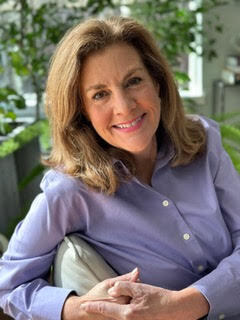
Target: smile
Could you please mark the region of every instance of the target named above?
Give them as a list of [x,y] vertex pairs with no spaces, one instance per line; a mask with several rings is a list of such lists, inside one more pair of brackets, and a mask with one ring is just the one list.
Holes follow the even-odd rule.
[[133,127],[139,122],[140,122],[145,114],[143,114],[143,115],[135,119],[131,122],[122,124],[114,125],[114,127],[123,129],[124,128],[128,128]]

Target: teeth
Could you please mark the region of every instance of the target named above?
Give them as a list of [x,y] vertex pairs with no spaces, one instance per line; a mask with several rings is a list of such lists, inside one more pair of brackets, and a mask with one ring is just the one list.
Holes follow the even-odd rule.
[[136,125],[141,119],[141,117],[140,117],[136,119],[132,122],[127,124],[124,124],[116,125],[116,127],[121,128],[128,128]]

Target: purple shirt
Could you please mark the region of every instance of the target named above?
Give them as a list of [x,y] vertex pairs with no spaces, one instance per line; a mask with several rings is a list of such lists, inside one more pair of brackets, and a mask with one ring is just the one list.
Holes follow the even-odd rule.
[[[29,319],[60,319],[63,304],[70,290],[50,286],[46,280],[46,276],[55,255],[57,247],[66,234],[77,233],[92,244],[111,266],[120,274],[127,273],[138,265],[142,282],[175,290],[193,286],[201,291],[210,303],[209,319],[240,319],[240,179],[222,146],[220,134],[214,121],[202,119],[208,138],[206,153],[189,165],[170,168],[170,161],[174,153],[168,148],[160,148],[152,179],[152,186],[142,183],[135,178],[121,185],[113,197],[90,191],[78,180],[52,170],[45,175],[41,185],[43,192],[35,199],[27,216],[17,227],[12,237],[7,251],[0,261],[0,304],[4,310],[18,320]],[[127,170],[118,160],[115,164],[119,170]]]

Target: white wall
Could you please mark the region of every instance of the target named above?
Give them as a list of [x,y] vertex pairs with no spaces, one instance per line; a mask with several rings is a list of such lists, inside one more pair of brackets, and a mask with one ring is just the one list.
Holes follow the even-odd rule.
[[[238,51],[236,50],[231,42],[232,38],[238,34],[240,38],[240,0],[228,0],[229,4],[223,7],[215,9],[214,13],[213,12],[209,13],[205,18],[211,19],[212,15],[217,12],[220,18],[220,22],[223,24],[224,30],[222,34],[215,34],[217,41],[217,46],[216,46],[218,57],[211,61],[209,61],[204,57],[203,64],[203,85],[205,97],[204,104],[202,112],[206,114],[211,114],[212,106],[212,89],[213,81],[221,77],[221,71],[224,66],[226,56],[230,54],[240,54],[240,50]],[[240,111],[240,84],[239,86],[231,87],[226,88],[225,92],[226,94],[226,102],[225,104],[227,112]],[[209,30],[206,24],[204,26],[206,31],[211,35]]]

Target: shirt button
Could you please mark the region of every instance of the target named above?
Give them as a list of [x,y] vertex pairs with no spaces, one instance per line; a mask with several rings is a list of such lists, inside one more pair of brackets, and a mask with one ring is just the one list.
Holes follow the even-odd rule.
[[219,316],[219,320],[221,320],[225,319],[225,315],[224,314],[220,314]]
[[164,200],[162,203],[163,206],[166,207],[170,204],[169,203],[167,200]]
[[185,240],[189,240],[190,239],[190,235],[187,233],[186,232],[183,236],[184,241]]
[[204,270],[204,266],[203,265],[199,265],[197,268],[199,272],[202,272]]

